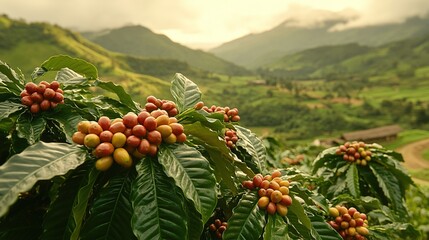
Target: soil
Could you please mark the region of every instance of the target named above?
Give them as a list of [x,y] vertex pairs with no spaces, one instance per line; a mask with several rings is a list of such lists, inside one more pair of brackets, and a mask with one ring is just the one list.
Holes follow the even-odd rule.
[[[425,160],[422,156],[422,152],[427,149],[429,148],[429,139],[424,139],[426,140],[423,140],[411,143],[397,149],[395,150],[398,152],[402,154],[404,159],[404,167],[410,170],[417,170],[428,169],[429,167],[429,161]],[[429,182],[425,180],[416,178],[412,178],[417,184],[424,185],[429,185]]]
[[397,149],[395,150],[398,152],[402,154],[404,159],[405,160],[404,165],[407,169],[418,170],[429,168],[429,161],[425,160],[422,156],[422,152],[427,149],[429,149],[429,139],[424,139],[426,140],[423,140],[411,143]]

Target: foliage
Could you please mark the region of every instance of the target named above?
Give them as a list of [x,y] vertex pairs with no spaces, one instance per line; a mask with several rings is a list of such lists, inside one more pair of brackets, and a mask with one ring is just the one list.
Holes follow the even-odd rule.
[[[4,144],[1,151],[0,181],[5,182],[0,189],[0,237],[8,239],[12,236],[20,238],[65,239],[215,239],[210,229],[213,220],[221,216],[228,224],[223,239],[341,239],[340,235],[324,220],[330,205],[328,200],[341,201],[350,197],[348,203],[362,196],[376,194],[381,211],[393,217],[389,224],[406,229],[403,236],[416,236],[411,226],[397,216],[407,216],[403,203],[405,191],[412,182],[399,165],[400,156],[390,151],[373,146],[374,158],[368,170],[349,166],[336,161],[331,149],[325,150],[314,164],[313,171],[319,173],[321,177],[314,177],[305,173],[312,164],[308,158],[302,171],[295,168],[284,168],[275,163],[277,156],[251,131],[235,122],[225,122],[222,113],[209,113],[196,107],[202,99],[201,91],[196,84],[181,74],[176,74],[172,80],[170,90],[179,112],[175,117],[183,127],[187,138],[185,142],[171,144],[161,143],[155,156],[139,155],[133,159],[134,164],[128,168],[116,164],[105,171],[98,171],[95,166],[96,160],[89,147],[72,144],[72,138],[78,124],[83,120],[96,121],[102,116],[119,119],[130,112],[137,114],[142,111],[139,103],[119,85],[100,80],[97,69],[91,64],[83,60],[60,55],[46,60],[32,74],[33,81],[38,81],[53,73],[64,92],[64,103],[51,110],[32,114],[27,106],[22,105],[20,95],[26,84],[23,74],[18,74],[5,63],[0,64],[0,141]],[[252,180],[256,173],[267,175],[277,167],[282,173],[282,180],[290,182],[289,193],[292,200],[284,217],[278,214],[269,215],[259,207],[257,190],[243,189],[242,180]],[[233,129],[239,138],[234,147],[228,147],[224,138],[227,129]],[[328,179],[347,194],[340,199],[328,186]],[[394,236],[390,228],[374,229],[381,236]],[[317,186],[308,183],[320,185],[318,192],[310,190]],[[25,223],[23,228],[10,227]],[[94,94],[94,90],[105,93],[101,95]],[[360,172],[367,178],[359,179]]]
[[313,173],[324,178],[324,182],[320,183],[320,187],[318,191],[330,199],[341,194],[349,194],[355,198],[359,198],[362,196],[371,196],[376,198],[384,205],[388,206],[405,222],[409,221],[409,217],[405,202],[405,194],[410,185],[414,184],[411,178],[402,166],[403,159],[401,155],[393,151],[387,150],[376,144],[373,144],[368,147],[372,154],[366,166],[357,164],[343,160],[343,156],[336,154],[337,146],[324,150],[316,159],[313,166]]

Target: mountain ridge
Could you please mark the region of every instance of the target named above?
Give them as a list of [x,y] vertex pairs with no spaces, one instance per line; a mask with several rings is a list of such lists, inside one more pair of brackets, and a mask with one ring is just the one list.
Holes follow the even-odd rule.
[[389,43],[375,47],[363,46],[355,43],[331,46],[323,46],[305,50],[292,54],[283,56],[280,60],[265,66],[260,70],[262,74],[280,77],[284,79],[312,79],[362,77],[370,77],[384,75],[392,77],[429,77],[429,33],[423,36],[415,37]]
[[[328,21],[323,24],[316,27],[307,28],[292,26],[285,26],[285,21],[269,30],[256,34],[247,35],[229,42],[210,50],[210,52],[222,58],[248,68],[257,68],[271,63],[279,59],[285,55],[295,53],[299,51],[320,46],[341,44],[354,43],[370,46],[375,46],[394,41],[401,40],[411,37],[420,36],[429,33],[429,17],[412,17],[401,23],[395,23],[355,28],[339,31],[329,31],[333,25],[344,21],[344,19],[332,20]],[[246,58],[242,56],[246,53]]]
[[239,75],[248,74],[249,71],[243,68],[225,60],[217,57],[214,54],[205,52],[201,50],[195,50],[173,41],[167,36],[155,33],[148,28],[140,25],[130,25],[123,27],[99,31],[101,32],[83,32],[82,35],[88,39],[111,51],[117,52],[136,57],[153,58],[174,59],[188,63],[191,66],[206,71],[215,72],[230,75]]

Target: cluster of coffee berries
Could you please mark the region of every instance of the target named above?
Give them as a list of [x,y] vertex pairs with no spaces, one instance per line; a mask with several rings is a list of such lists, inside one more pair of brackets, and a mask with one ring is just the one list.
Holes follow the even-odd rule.
[[240,117],[238,114],[238,110],[237,108],[233,108],[231,109],[228,107],[220,107],[213,105],[210,108],[206,106],[203,106],[202,109],[203,110],[209,113],[220,113],[224,114],[224,122],[236,122],[240,121]]
[[277,170],[270,175],[263,176],[260,174],[256,174],[253,179],[253,181],[245,181],[241,184],[246,188],[251,189],[258,189],[259,200],[258,201],[258,207],[263,210],[267,210],[268,214],[273,215],[277,212],[281,216],[286,216],[288,211],[287,207],[292,204],[292,199],[289,195],[289,181],[281,179],[281,172]]
[[112,121],[106,116],[101,117],[97,122],[83,121],[79,122],[77,127],[78,131],[73,134],[72,138],[73,142],[87,147],[93,149],[93,155],[99,159],[96,162],[96,168],[101,171],[105,171],[109,169],[113,163],[113,161],[126,168],[130,167],[133,163],[131,155],[139,159],[147,155],[151,156],[155,156],[158,150],[158,146],[163,142],[170,144],[177,142],[181,143],[186,141],[186,137],[183,126],[179,123],[175,117],[169,117],[167,112],[163,110],[155,110],[150,113],[145,110],[138,115],[131,112],[127,113],[123,118],[117,118]]
[[355,208],[352,207],[348,209],[343,206],[338,206],[329,208],[329,214],[330,220],[328,220],[329,225],[330,225],[341,235],[343,239],[358,240],[364,240],[369,234],[367,216],[363,213],[358,212]]
[[227,129],[225,132],[225,137],[224,137],[226,144],[230,149],[234,148],[236,143],[237,143],[238,139],[238,137],[236,131],[232,129]]
[[222,239],[222,235],[225,230],[227,229],[228,225],[228,223],[219,219],[215,219],[214,222],[215,223],[210,224],[209,229],[212,234],[214,234],[217,239]]
[[147,101],[145,105],[145,110],[150,113],[156,110],[163,110],[167,112],[168,116],[173,117],[177,115],[178,114],[178,110],[175,103],[171,101],[167,100],[162,100],[157,98],[153,96],[148,96],[146,100]]
[[368,148],[364,142],[358,142],[354,141],[356,142],[347,142],[342,145],[340,145],[336,151],[337,156],[338,155],[342,155],[344,160],[351,162],[354,162],[359,165],[366,166],[369,161],[371,161],[371,152]]
[[21,103],[29,107],[31,113],[35,114],[41,111],[46,111],[55,108],[59,104],[64,104],[64,98],[62,89],[59,89],[60,85],[57,81],[53,81],[49,83],[45,81],[41,81],[38,85],[32,82],[27,83],[24,90],[20,93],[21,99]]

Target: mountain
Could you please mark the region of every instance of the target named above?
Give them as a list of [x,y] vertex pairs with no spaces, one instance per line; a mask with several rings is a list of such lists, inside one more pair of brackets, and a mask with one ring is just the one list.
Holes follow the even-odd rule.
[[248,35],[224,44],[209,51],[217,56],[245,67],[252,68],[260,67],[271,63],[279,59],[285,55],[295,53],[307,49],[321,46],[354,43],[369,46],[378,46],[386,43],[424,35],[429,33],[429,17],[422,18],[416,17],[407,19],[404,23],[397,23],[369,26],[349,29],[341,31],[330,31],[331,28],[348,20],[341,19],[326,21],[316,26],[310,27],[295,26],[288,21],[286,21],[272,29],[261,33]]
[[137,25],[132,26],[128,26],[110,30],[97,32],[86,32],[82,33],[83,36],[109,50],[137,57],[151,58],[174,59],[188,63],[189,65],[206,71],[220,73],[230,75],[239,75],[246,74],[249,72],[243,68],[219,58],[212,54],[199,50],[194,50],[172,41],[167,36],[155,33],[145,27]]
[[306,50],[293,54],[285,56],[279,60],[267,66],[261,70],[264,74],[289,79],[310,79],[331,78],[342,79],[340,78],[359,77],[386,76],[395,77],[429,77],[429,34],[423,36],[415,37],[382,45],[377,47],[368,47],[355,44],[351,44],[332,46],[324,46]]
[[[32,71],[51,56],[59,54],[64,54],[86,60],[97,66],[101,76],[105,79],[120,83],[131,93],[136,96],[136,99],[143,100],[143,94],[149,92],[160,97],[169,97],[169,82],[174,73],[180,72],[186,75],[197,76],[204,75],[204,73],[189,66],[187,63],[171,59],[155,59],[134,57],[111,52],[96,44],[86,39],[79,34],[55,25],[44,23],[28,23],[22,20],[14,20],[5,15],[0,15],[0,59],[13,67],[19,67],[28,79]],[[169,81],[161,80],[165,78]]]

